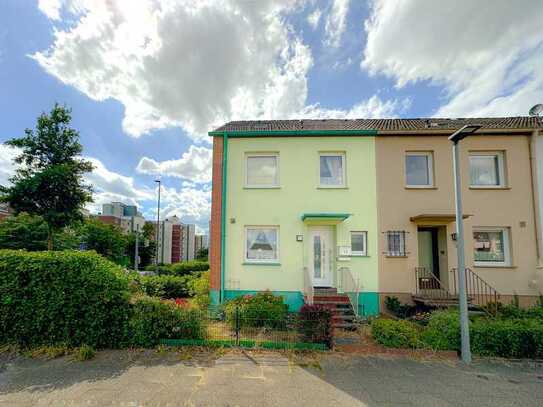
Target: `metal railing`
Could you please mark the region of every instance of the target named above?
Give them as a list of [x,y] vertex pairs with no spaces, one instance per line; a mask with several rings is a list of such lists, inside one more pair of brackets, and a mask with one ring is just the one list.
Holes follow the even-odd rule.
[[[491,315],[496,315],[500,298],[499,292],[472,270],[469,268],[465,268],[466,286],[466,293],[471,303],[482,308]],[[449,271],[453,274],[453,291],[456,295],[458,292],[458,276],[457,269],[454,268]]]
[[415,267],[416,287],[416,295],[435,300],[451,300],[455,297],[432,271],[424,267]]
[[308,267],[303,267],[304,283],[304,291],[305,303],[311,305],[313,304],[314,290],[313,284],[309,269]]
[[356,317],[360,316],[359,315],[359,294],[360,290],[359,279],[354,277],[349,267],[340,267],[339,271],[341,276],[341,286],[342,290],[348,297]]

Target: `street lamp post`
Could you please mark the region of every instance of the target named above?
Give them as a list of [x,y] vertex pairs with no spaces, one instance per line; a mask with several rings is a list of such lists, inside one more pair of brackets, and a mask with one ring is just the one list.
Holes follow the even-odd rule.
[[158,256],[159,252],[159,241],[160,219],[160,201],[161,185],[161,181],[159,180],[155,180],[155,181],[158,185],[158,190],[157,211],[157,219],[156,238],[155,259],[155,270],[157,275],[158,275],[159,267],[159,260]]
[[455,181],[455,205],[457,244],[457,261],[459,296],[460,322],[461,332],[461,355],[463,362],[467,364],[471,363],[471,356],[469,326],[467,294],[466,289],[465,259],[464,246],[463,216],[461,190],[460,166],[459,151],[459,142],[466,137],[478,130],[482,126],[476,125],[465,125],[448,138],[453,144],[453,166]]

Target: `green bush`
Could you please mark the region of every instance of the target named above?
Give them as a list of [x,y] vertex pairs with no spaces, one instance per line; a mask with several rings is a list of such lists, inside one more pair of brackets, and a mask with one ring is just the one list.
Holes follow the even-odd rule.
[[203,310],[208,308],[210,304],[210,275],[209,271],[199,273],[195,273],[184,277],[187,283],[189,294],[193,298],[193,302],[198,308]]
[[371,323],[372,337],[379,343],[387,347],[402,348],[415,348],[421,346],[420,333],[419,329],[416,324],[403,320],[377,319]]
[[210,269],[208,262],[202,261],[189,261],[185,262],[175,263],[169,266],[171,273],[177,276],[182,276],[190,274],[196,272],[206,271]]
[[506,320],[481,318],[473,322],[470,327],[470,333],[473,353],[484,356],[496,356],[510,358],[543,358],[543,321],[532,319]]
[[30,346],[63,344],[72,348],[85,344],[95,347],[115,347],[121,345],[125,337],[129,314],[129,290],[128,279],[121,268],[97,254],[71,251],[57,252],[30,252],[10,250],[0,250],[0,322],[1,342]]
[[460,349],[460,328],[459,315],[458,311],[445,310],[433,312],[430,317],[429,322],[426,328],[423,332],[422,337],[423,342],[433,349],[436,350],[456,350]]
[[305,342],[314,343],[322,343],[329,347],[332,347],[333,338],[332,311],[328,308],[318,305],[311,305],[305,304],[301,307],[298,319],[299,325],[299,329]]
[[227,302],[225,306],[226,318],[232,325],[235,321],[237,311],[239,316],[240,326],[281,328],[284,327],[288,311],[288,307],[283,301],[282,296],[275,296],[270,292],[260,292],[254,295],[247,295],[241,296]]
[[205,336],[205,320],[199,311],[192,309],[184,309],[176,306],[174,302],[168,301],[161,301],[157,298],[147,297],[143,296],[135,299],[132,308],[132,315],[130,321],[130,342],[132,346],[147,347],[152,347],[158,345],[161,339],[203,339]]
[[186,277],[180,277],[172,275],[158,275],[154,276],[143,276],[138,279],[143,292],[148,295],[151,296],[171,299],[187,297],[189,294],[189,290]]
[[396,316],[403,319],[407,318],[415,313],[416,307],[412,305],[402,304],[397,297],[393,296],[394,297],[386,296],[385,299],[385,304],[386,308]]
[[85,361],[94,358],[96,352],[95,351],[91,346],[85,344],[83,345],[77,349],[74,355],[75,359],[79,361]]

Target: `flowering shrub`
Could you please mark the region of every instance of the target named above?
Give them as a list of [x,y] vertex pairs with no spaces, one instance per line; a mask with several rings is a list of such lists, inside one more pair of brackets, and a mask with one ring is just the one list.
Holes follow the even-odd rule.
[[230,323],[234,324],[237,317],[241,326],[265,327],[279,328],[284,327],[288,311],[288,307],[283,301],[283,297],[273,295],[270,291],[258,293],[254,295],[243,295],[227,302],[225,308],[226,318]]

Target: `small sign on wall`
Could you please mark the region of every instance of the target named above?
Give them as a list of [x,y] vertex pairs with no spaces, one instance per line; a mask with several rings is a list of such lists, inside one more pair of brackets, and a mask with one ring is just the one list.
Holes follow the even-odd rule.
[[303,235],[296,235],[296,241],[298,242],[302,242],[303,240]]

